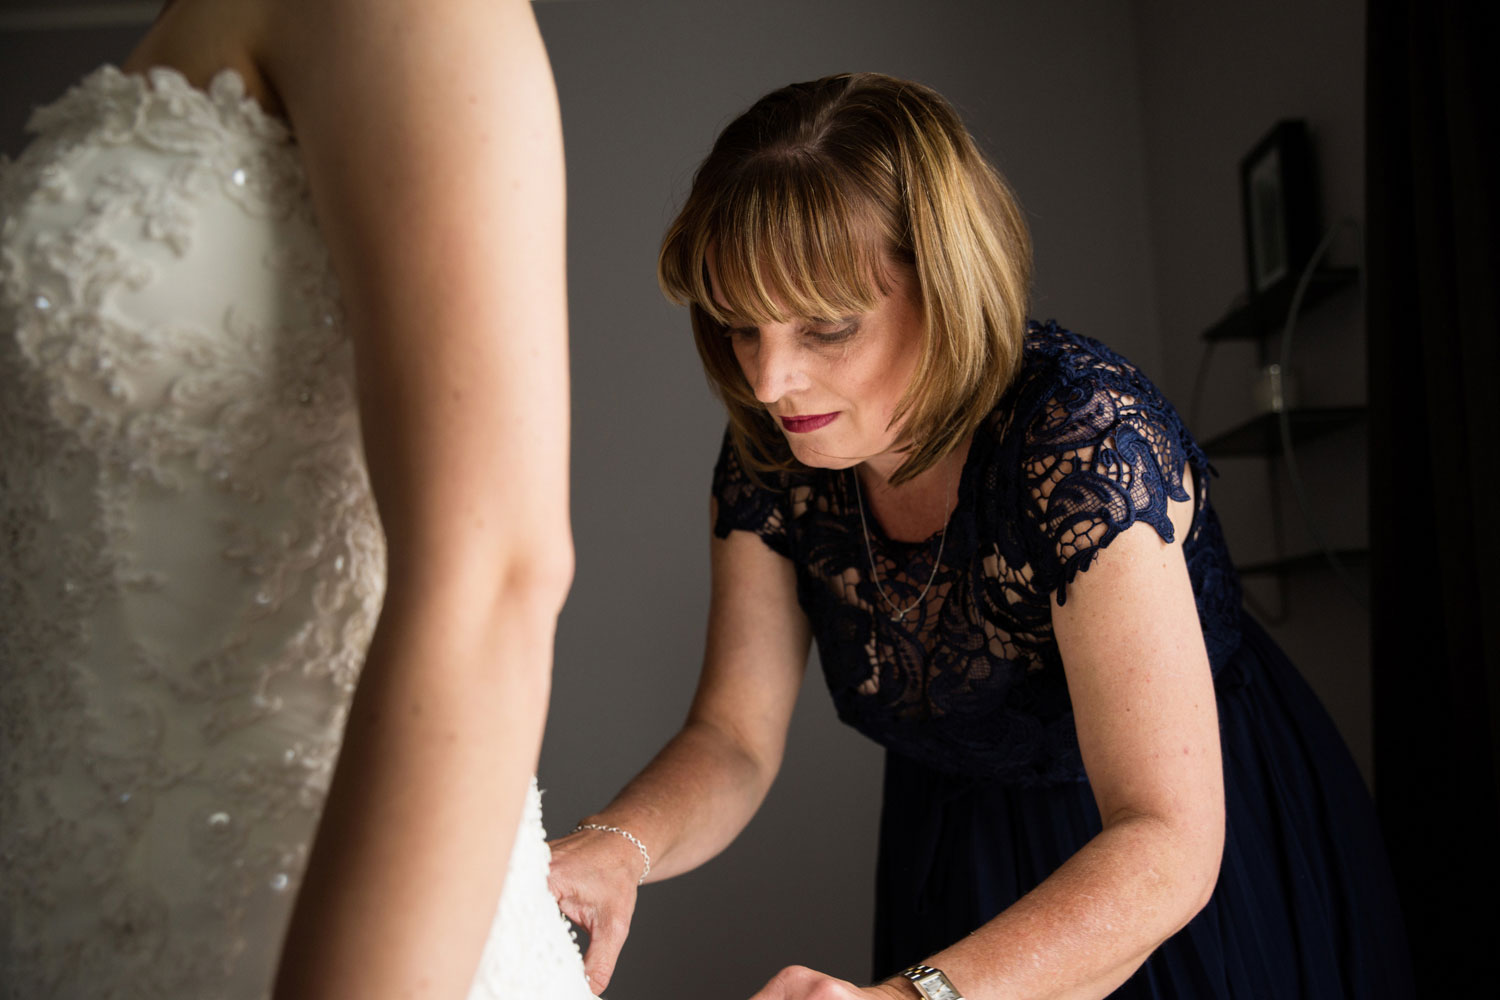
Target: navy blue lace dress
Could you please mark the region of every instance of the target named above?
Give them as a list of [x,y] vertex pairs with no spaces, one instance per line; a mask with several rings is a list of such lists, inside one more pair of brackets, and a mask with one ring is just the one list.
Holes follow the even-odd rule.
[[[1355,765],[1321,705],[1280,649],[1242,609],[1240,588],[1208,497],[1209,464],[1173,408],[1139,370],[1100,343],[1048,324],[1030,327],[1021,372],[970,447],[934,585],[923,605],[898,624],[873,588],[851,473],[815,470],[770,477],[758,488],[745,474],[727,440],[715,472],[716,534],[750,530],[796,564],[799,602],[811,621],[823,671],[840,718],[887,748],[877,875],[874,975],[880,979],[955,942],[1034,888],[1100,830],[1100,820],[1083,765],[1049,605],[1117,534],[1140,520],[1171,541],[1167,499],[1188,500],[1183,476],[1192,475],[1197,507],[1184,548],[1218,692],[1228,827],[1220,878],[1211,902],[1113,995],[1134,998],[1379,998],[1413,996],[1404,934],[1371,802]],[[917,599],[933,570],[939,538],[913,544],[891,540],[868,518],[874,555],[891,600],[903,608]]]

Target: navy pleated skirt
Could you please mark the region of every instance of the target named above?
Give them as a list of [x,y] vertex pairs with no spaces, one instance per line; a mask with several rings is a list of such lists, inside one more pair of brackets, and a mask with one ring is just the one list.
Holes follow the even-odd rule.
[[[1220,675],[1219,701],[1226,797],[1226,840],[1219,880],[1210,902],[1188,925],[1161,946],[1113,997],[1259,1000],[1305,998],[1412,998],[1415,994],[1403,925],[1372,802],[1348,750],[1316,697],[1274,641],[1246,615],[1241,647]],[[887,756],[878,862],[874,973],[879,980],[961,939],[1041,882],[1101,829],[1101,821],[1087,782],[1026,789],[940,773],[890,751]]]

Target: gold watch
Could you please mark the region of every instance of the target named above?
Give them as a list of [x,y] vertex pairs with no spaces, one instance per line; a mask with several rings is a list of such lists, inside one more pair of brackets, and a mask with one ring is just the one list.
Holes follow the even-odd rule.
[[915,964],[898,973],[912,982],[925,1000],[965,1000],[942,971],[922,964]]

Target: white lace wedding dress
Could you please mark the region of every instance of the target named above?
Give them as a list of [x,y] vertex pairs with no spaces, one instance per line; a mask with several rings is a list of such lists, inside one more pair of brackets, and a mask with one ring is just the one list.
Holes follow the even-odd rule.
[[[222,72],[205,93],[171,70],[131,77],[105,66],[32,118],[33,141],[14,163],[0,165],[0,863],[0,980],[9,998],[264,998],[336,753],[346,709],[381,602],[385,552],[359,442],[350,349],[333,274],[315,224],[295,144],[284,125],[247,98],[238,75]],[[589,998],[577,949],[545,886],[549,857],[533,786],[472,998]]]

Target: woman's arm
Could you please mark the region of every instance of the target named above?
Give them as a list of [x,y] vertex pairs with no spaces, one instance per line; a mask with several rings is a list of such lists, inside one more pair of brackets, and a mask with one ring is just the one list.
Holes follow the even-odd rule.
[[[1206,904],[1216,882],[1224,835],[1223,786],[1215,695],[1181,543],[1190,526],[1192,501],[1171,503],[1176,542],[1164,543],[1148,524],[1140,523],[1117,536],[1069,586],[1066,605],[1053,604],[1053,622],[1067,676],[1083,757],[1103,822],[1103,830],[1030,893],[969,936],[923,961],[944,971],[967,1000],[1090,1000],[1106,996]],[[917,989],[899,977],[864,991],[801,967],[784,970],[758,995],[757,1000],[869,995],[916,999]]]
[[389,550],[385,603],[351,710],[342,752],[283,952],[275,993],[278,998],[464,997],[468,991],[497,903],[526,788],[536,762],[547,700],[554,628],[573,571],[567,491],[568,450],[563,178],[559,116],[545,53],[527,0],[272,0],[269,35],[258,60],[291,119],[341,288],[356,356],[360,412],[369,472]]
[[[608,807],[586,821],[626,829],[646,844],[651,856],[650,882],[692,869],[720,852],[740,833],[761,804],[780,766],[790,719],[806,665],[810,639],[806,618],[797,603],[793,565],[751,533],[733,530],[727,538],[711,540],[712,589],[705,660],[699,686],[684,727]],[[583,830],[553,843],[552,887],[564,912],[591,934],[585,969],[596,994],[607,986],[628,930],[644,861],[634,846],[616,834]]]

